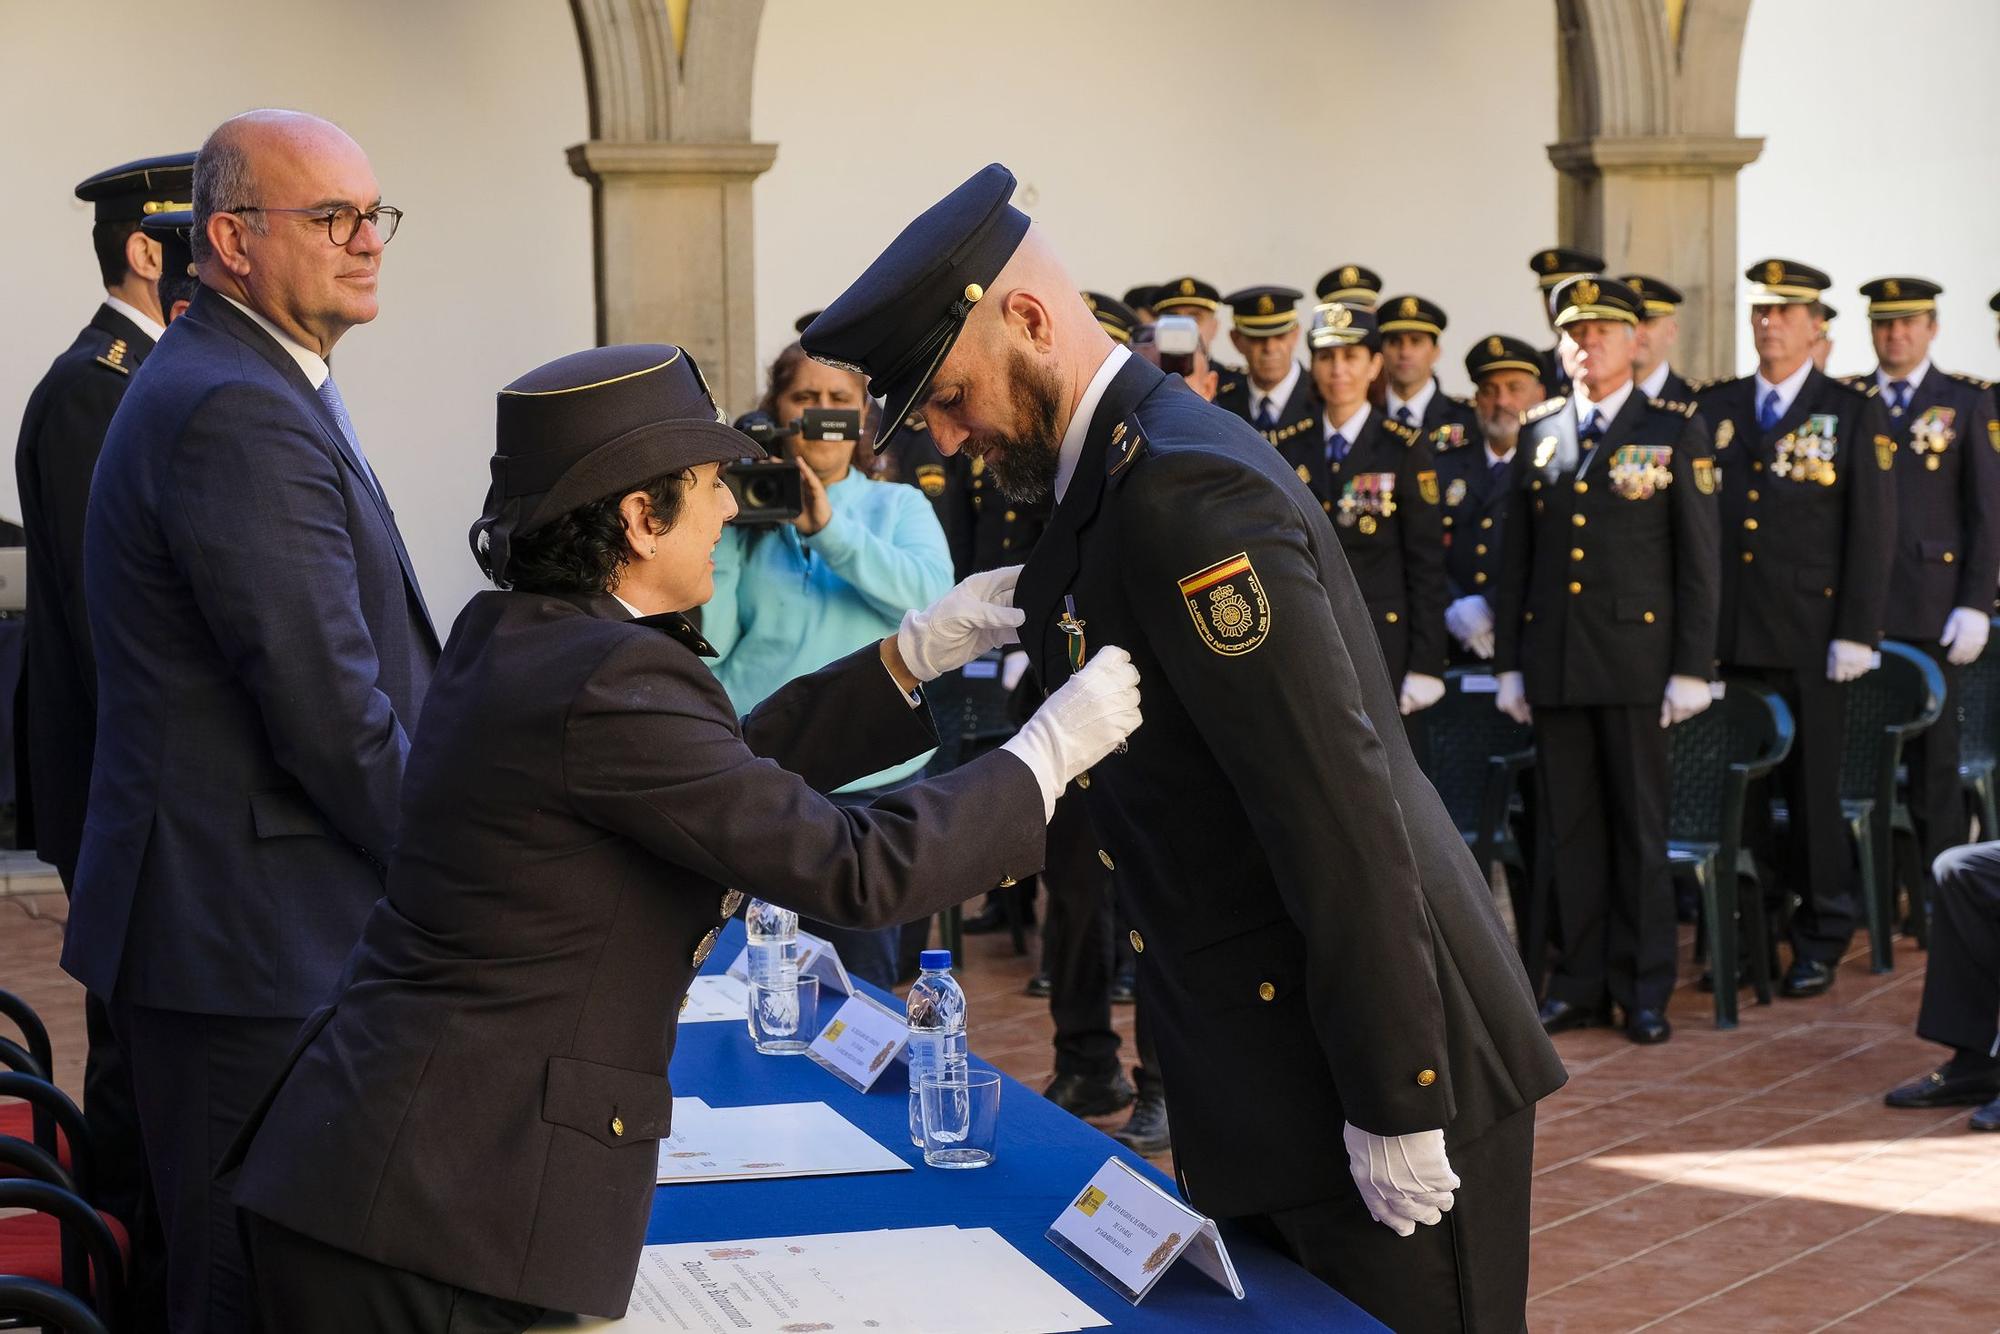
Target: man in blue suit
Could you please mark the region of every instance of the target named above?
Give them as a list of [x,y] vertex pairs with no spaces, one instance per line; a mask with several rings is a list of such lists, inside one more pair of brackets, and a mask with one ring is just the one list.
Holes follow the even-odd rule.
[[216,1162],[276,1073],[302,1018],[326,998],[375,898],[395,842],[404,758],[439,647],[404,547],[326,361],[347,329],[375,318],[380,259],[401,215],[383,204],[365,153],[337,127],[301,113],[262,110],[225,122],[206,141],[195,163],[193,249],[203,287],[134,379],[108,433],[88,507],[83,572],[99,675],[97,753],[62,963],[110,1007],[133,1058],[135,1093],[167,1240],[170,1320],[174,1331],[247,1330],[252,1322],[233,1207],[213,1179]]

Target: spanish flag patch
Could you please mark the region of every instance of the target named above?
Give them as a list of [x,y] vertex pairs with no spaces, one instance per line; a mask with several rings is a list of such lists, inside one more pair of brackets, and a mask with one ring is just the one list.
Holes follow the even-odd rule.
[[1267,638],[1271,624],[1269,601],[1247,553],[1239,553],[1181,579],[1177,584],[1198,634],[1212,651],[1229,657],[1253,651]]

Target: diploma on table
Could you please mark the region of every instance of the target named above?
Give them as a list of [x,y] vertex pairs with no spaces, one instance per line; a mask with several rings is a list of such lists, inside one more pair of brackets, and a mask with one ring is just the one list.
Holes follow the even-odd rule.
[[679,1011],[678,1022],[682,1024],[727,1021],[741,1023],[747,1020],[748,988],[746,982],[728,974],[705,974],[694,977],[687,993],[685,1006]]
[[649,1246],[642,1257],[628,1314],[617,1322],[555,1317],[537,1328],[612,1330],[625,1334],[695,1331],[735,1334],[787,1334],[802,1330],[847,1334],[923,1331],[927,1334],[1057,1334],[1109,1324],[992,1230],[939,1227]]
[[657,1182],[666,1184],[913,1170],[911,1165],[820,1101],[717,1109],[693,1099],[675,1099],[672,1135],[659,1143]]

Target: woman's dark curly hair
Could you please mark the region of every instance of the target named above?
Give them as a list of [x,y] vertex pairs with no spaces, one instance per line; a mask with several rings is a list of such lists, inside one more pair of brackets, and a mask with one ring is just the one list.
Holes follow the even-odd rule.
[[506,587],[518,590],[553,594],[606,592],[615,588],[629,554],[619,507],[624,496],[640,490],[646,494],[652,507],[652,532],[665,533],[678,519],[692,473],[685,471],[661,476],[648,483],[594,501],[569,512],[529,534],[512,538],[507,560]]

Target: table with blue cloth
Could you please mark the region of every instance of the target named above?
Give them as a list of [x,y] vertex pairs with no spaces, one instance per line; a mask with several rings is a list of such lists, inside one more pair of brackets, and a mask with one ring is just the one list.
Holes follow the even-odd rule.
[[[1378,1331],[1384,1326],[1264,1243],[1224,1224],[1223,1237],[1246,1293],[1241,1301],[1184,1262],[1175,1264],[1136,1308],[1044,1238],[1044,1232],[1108,1157],[1115,1154],[1173,1194],[1174,1186],[1165,1176],[1107,1136],[1004,1075],[995,1162],[982,1170],[945,1171],[927,1168],[907,1135],[907,1068],[898,1062],[883,1072],[868,1095],[859,1094],[806,1057],[759,1056],[740,1022],[681,1024],[671,1073],[676,1095],[698,1097],[715,1107],[822,1101],[914,1167],[913,1172],[659,1186],[646,1241],[657,1244],[948,1225],[991,1228],[1121,1330]],[[743,924],[732,921],[703,971],[719,974],[744,945]],[[844,997],[823,993],[818,1023],[823,1027]],[[900,1012],[895,996],[858,981],[857,986]],[[971,1014],[970,1037],[978,1037],[978,1014]],[[974,1068],[992,1069],[974,1054]]]

